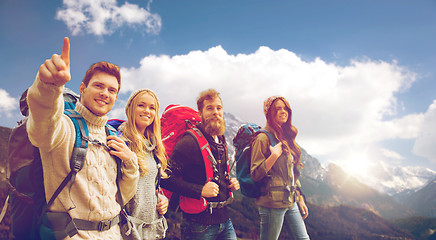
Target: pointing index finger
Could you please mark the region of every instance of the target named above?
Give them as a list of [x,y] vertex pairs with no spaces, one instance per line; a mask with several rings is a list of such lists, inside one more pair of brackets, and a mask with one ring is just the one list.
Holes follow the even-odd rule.
[[69,65],[70,59],[70,57],[69,59],[70,45],[69,38],[67,37],[65,37],[63,43],[63,45],[61,57],[63,61],[64,61],[68,68]]

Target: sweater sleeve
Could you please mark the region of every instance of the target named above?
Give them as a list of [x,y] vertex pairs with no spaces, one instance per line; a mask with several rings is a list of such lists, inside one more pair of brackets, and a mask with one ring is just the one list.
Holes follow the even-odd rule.
[[270,145],[268,137],[266,134],[260,133],[262,134],[258,134],[252,144],[251,149],[251,162],[250,173],[253,180],[254,181],[258,182],[262,180],[267,174],[265,161],[269,157],[270,153],[269,148]]
[[27,96],[27,101],[29,108],[29,117],[27,123],[27,129],[30,141],[37,147],[46,149],[48,152],[60,143],[62,138],[65,137],[65,131],[66,127],[62,126],[68,124],[67,120],[62,117],[64,109],[64,102],[62,93],[64,88],[63,86],[56,86],[42,82],[39,78],[39,74],[38,73],[32,86],[29,88]]
[[169,160],[169,165],[167,169],[168,178],[162,180],[162,187],[168,190],[190,198],[200,199],[204,180],[205,182],[205,173],[204,162],[201,154],[198,150],[198,145],[193,137],[189,135],[184,135],[180,141],[176,144]]
[[136,154],[135,154],[133,158],[122,163],[122,176],[120,180],[119,181],[119,186],[124,205],[126,204],[132,199],[136,192],[139,178],[139,169],[138,162]]

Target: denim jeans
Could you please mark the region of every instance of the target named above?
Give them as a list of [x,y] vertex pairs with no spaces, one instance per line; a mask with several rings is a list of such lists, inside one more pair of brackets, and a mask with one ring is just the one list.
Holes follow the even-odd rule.
[[275,240],[279,237],[282,227],[284,220],[287,224],[288,229],[292,234],[295,240],[308,240],[309,238],[306,228],[298,207],[298,203],[294,203],[292,207],[288,208],[266,208],[259,205],[260,225],[260,240]]
[[190,221],[183,219],[181,226],[181,239],[184,240],[238,240],[232,223],[230,219],[220,224],[210,225],[203,225],[203,224]]

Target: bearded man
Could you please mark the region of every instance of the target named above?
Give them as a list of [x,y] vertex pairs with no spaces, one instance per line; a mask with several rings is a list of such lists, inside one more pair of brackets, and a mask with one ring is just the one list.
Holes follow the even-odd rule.
[[162,180],[162,187],[182,196],[193,199],[193,203],[196,202],[194,199],[205,199],[207,203],[206,209],[198,213],[191,213],[183,212],[183,220],[181,226],[181,235],[182,239],[199,239],[203,240],[214,239],[230,239],[235,240],[237,239],[233,225],[227,213],[227,205],[230,201],[231,197],[231,191],[235,191],[239,189],[239,184],[236,178],[230,178],[228,171],[228,158],[226,141],[224,136],[225,126],[222,101],[218,92],[213,89],[209,89],[200,93],[200,95],[197,101],[198,110],[202,120],[197,127],[209,144],[212,154],[215,159],[215,163],[212,163],[214,172],[213,176],[210,180],[206,178],[206,168],[202,153],[196,138],[190,134],[185,134],[175,146],[169,160],[168,178]]

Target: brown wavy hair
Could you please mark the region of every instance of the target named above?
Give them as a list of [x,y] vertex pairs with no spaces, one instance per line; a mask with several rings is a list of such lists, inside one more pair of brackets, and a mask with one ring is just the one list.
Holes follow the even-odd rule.
[[[277,97],[273,102],[266,115],[267,123],[270,127],[274,129],[276,136],[279,141],[283,143],[283,149],[286,154],[292,154],[294,161],[293,159],[294,164],[303,168],[305,167],[301,161],[301,156],[302,152],[299,146],[295,141],[298,131],[296,127],[292,125],[292,110],[287,100],[282,97]],[[281,125],[277,122],[275,117],[277,114],[276,103],[277,105],[278,100],[282,100],[284,103],[288,112],[288,118],[286,122]]]
[[205,100],[213,100],[218,97],[222,103],[221,97],[219,95],[221,94],[214,89],[207,89],[209,90],[202,91],[199,96],[197,100],[197,105],[198,111],[201,113],[203,111],[204,103]]

